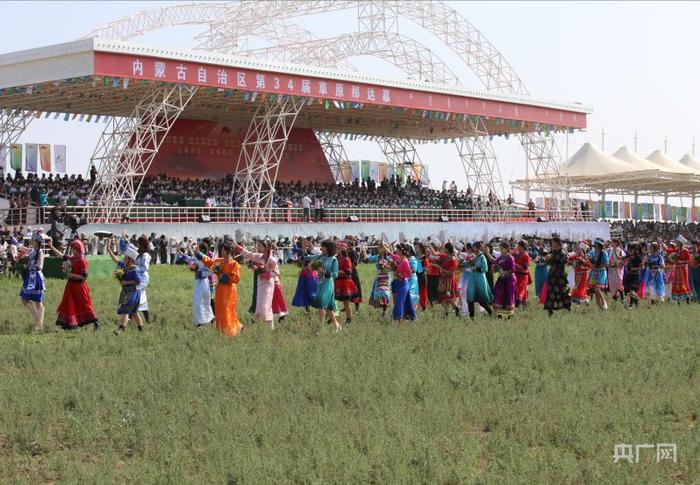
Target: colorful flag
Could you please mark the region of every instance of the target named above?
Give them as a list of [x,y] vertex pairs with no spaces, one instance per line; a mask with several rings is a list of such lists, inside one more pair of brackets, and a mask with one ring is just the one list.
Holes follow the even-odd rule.
[[66,172],[66,145],[54,145],[54,167],[57,172],[65,174]]
[[39,155],[40,163],[42,171],[47,172],[51,172],[51,148],[50,144],[39,144]]
[[11,148],[10,160],[11,168],[15,171],[22,171],[23,147],[21,144],[13,144]]
[[38,169],[38,144],[28,143],[25,146],[26,153],[25,164],[25,171],[31,173],[36,173]]

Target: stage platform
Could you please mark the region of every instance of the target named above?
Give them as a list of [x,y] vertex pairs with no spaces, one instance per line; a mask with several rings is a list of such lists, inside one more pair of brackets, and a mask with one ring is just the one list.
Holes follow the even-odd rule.
[[520,237],[524,234],[550,238],[553,232],[563,238],[574,241],[598,238],[609,239],[610,231],[608,222],[573,221],[566,222],[403,222],[289,223],[269,223],[265,224],[243,223],[143,223],[117,224],[91,224],[80,227],[80,233],[92,234],[97,231],[110,231],[116,235],[126,231],[130,234],[163,235],[181,240],[185,237],[192,239],[214,236],[230,235],[237,240],[249,240],[255,237],[269,237],[275,239],[279,237],[310,236],[318,237],[356,235],[363,237],[375,235],[389,241],[433,237],[442,240],[487,241],[495,237]]

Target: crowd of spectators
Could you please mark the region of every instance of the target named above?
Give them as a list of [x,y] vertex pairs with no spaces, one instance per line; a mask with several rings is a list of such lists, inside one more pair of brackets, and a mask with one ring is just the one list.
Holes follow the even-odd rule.
[[610,230],[612,235],[619,236],[626,241],[655,241],[659,239],[663,241],[669,241],[681,235],[690,240],[700,240],[700,224],[692,222],[668,222],[646,221],[634,221],[626,220],[611,222]]
[[[272,203],[278,207],[306,207],[304,199],[308,199],[315,210],[331,207],[343,208],[352,207],[369,208],[373,207],[455,209],[481,209],[515,204],[511,195],[503,202],[490,193],[486,196],[473,194],[471,189],[458,190],[456,183],[444,181],[441,190],[426,187],[415,181],[393,175],[379,183],[370,178],[356,179],[350,183],[325,183],[277,182]],[[163,174],[144,179],[137,194],[136,204],[157,206],[188,205],[187,201],[196,200],[209,207],[224,206],[239,205],[241,201],[241,186],[232,191],[234,180],[232,175],[215,179],[182,179]],[[0,195],[9,198],[11,208],[20,208],[32,205],[38,207],[49,205],[65,206],[70,205],[81,206],[85,204],[96,177],[96,171],[93,167],[87,180],[80,175],[62,175],[44,174],[40,177],[35,174],[24,175],[18,171],[13,178],[9,174],[3,180]]]

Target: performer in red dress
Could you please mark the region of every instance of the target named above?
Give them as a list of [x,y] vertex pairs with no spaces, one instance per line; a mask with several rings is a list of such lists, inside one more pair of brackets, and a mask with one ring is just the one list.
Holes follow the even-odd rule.
[[88,275],[88,265],[84,255],[84,246],[80,240],[74,240],[70,245],[72,256],[65,256],[49,242],[49,248],[58,256],[64,258],[64,267],[71,268],[61,302],[57,309],[57,319],[56,324],[66,330],[72,330],[92,323],[97,331],[100,326],[90,298],[90,290],[86,282]]
[[361,299],[356,285],[352,278],[353,272],[353,264],[348,252],[346,243],[340,243],[340,248],[338,254],[338,260],[339,272],[338,277],[335,281],[334,286],[336,300],[343,302],[344,309],[346,316],[346,325],[352,323],[352,310],[351,303],[360,303]]
[[691,253],[683,246],[688,242],[684,237],[680,236],[676,238],[677,244],[677,248],[675,252],[670,252],[669,259],[675,264],[671,276],[671,281],[672,299],[679,302],[683,300],[690,304],[691,294],[689,280],[688,266],[692,259]]
[[528,287],[532,280],[529,267],[531,260],[527,250],[527,243],[524,241],[519,241],[517,251],[514,255],[515,264],[516,286],[516,292],[515,296],[516,300],[516,306],[522,306],[523,310],[527,306],[528,294]]
[[454,248],[451,242],[447,242],[443,247],[443,252],[439,257],[438,261],[440,265],[440,277],[438,287],[438,293],[439,299],[447,316],[450,310],[454,310],[455,314],[459,317],[459,308],[457,305],[457,300],[459,297],[459,288],[456,274],[459,264],[455,256]]

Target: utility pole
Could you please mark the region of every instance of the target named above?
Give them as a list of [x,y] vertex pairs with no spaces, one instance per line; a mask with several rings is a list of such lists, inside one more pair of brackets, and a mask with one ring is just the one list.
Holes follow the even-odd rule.
[[669,137],[665,136],[664,143],[664,154],[667,154],[668,152],[668,138]]
[[605,131],[603,126],[601,134],[601,148],[604,152],[605,148]]
[[634,152],[637,153],[638,153],[638,135],[637,130],[635,130],[634,139]]

